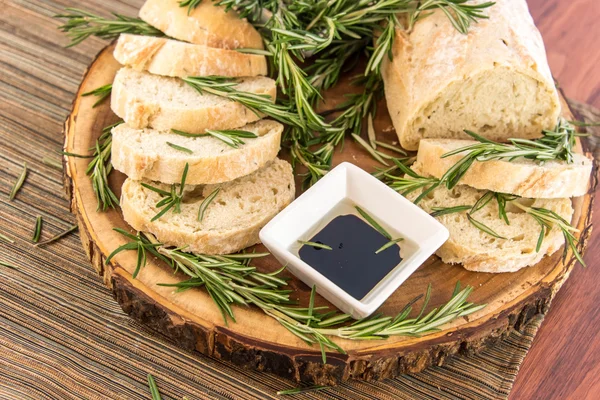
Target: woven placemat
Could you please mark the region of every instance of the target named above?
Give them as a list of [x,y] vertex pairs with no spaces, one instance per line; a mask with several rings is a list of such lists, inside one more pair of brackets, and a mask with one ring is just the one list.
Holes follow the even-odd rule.
[[[295,387],[294,383],[270,374],[240,369],[219,361],[184,351],[132,320],[122,312],[89,264],[76,234],[72,234],[53,244],[40,248],[32,247],[31,237],[37,215],[44,216],[43,240],[53,236],[75,223],[63,194],[61,172],[45,164],[43,157],[59,160],[58,152],[62,146],[62,125],[85,67],[104,43],[94,38],[73,49],[63,49],[65,39],[56,29],[58,22],[51,17],[62,10],[66,2],[49,0],[9,2],[0,0],[0,173],[0,233],[14,239],[14,244],[0,239],[0,261],[14,264],[17,270],[0,266],[0,399],[148,399],[147,373],[155,376],[164,399],[277,399],[276,391]],[[543,319],[540,314],[521,332],[514,331],[501,344],[478,355],[452,358],[443,367],[433,367],[421,373],[378,382],[350,382],[335,388],[296,395],[297,399],[502,399],[507,397],[519,368]],[[108,10],[133,15],[139,5],[115,0],[87,1],[85,6],[102,13]],[[7,201],[8,195],[25,162],[30,170],[24,186],[13,202]],[[589,120],[600,120],[600,113],[589,107],[574,103],[574,109]]]

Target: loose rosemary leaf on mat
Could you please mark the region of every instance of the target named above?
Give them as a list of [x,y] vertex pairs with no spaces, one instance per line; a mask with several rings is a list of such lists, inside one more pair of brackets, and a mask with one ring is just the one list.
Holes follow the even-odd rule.
[[39,241],[41,234],[43,222],[43,220],[42,216],[38,216],[36,219],[36,223],[34,229],[32,240],[35,243],[39,242]]
[[312,290],[308,307],[303,307],[294,303],[290,298],[291,290],[285,289],[286,280],[279,276],[283,269],[270,273],[262,273],[250,264],[252,260],[269,254],[242,253],[224,256],[193,254],[163,246],[150,234],[140,233],[136,236],[123,231],[117,230],[132,241],[117,248],[108,258],[107,262],[123,250],[138,250],[138,260],[144,261],[138,265],[137,269],[142,268],[147,258],[139,256],[140,248],[159,258],[175,271],[183,273],[188,279],[178,283],[161,285],[175,288],[179,291],[194,288],[204,288],[219,308],[226,324],[228,319],[235,321],[233,305],[254,305],[273,318],[292,333],[310,345],[318,345],[325,363],[327,349],[345,353],[331,338],[336,337],[355,340],[369,340],[384,339],[391,336],[407,336],[422,335],[438,331],[439,327],[455,319],[481,310],[486,305],[476,305],[466,300],[474,288],[470,287],[455,291],[448,303],[424,315],[432,288],[428,288],[425,301],[417,318],[409,318],[413,306],[423,295],[416,298],[408,304],[397,316],[391,317],[376,315],[349,323],[352,319],[349,315],[331,311],[326,307],[315,307],[316,288]]
[[0,262],[0,266],[6,267],[7,268],[15,270],[17,270],[19,269],[15,266],[13,264],[1,261]]
[[59,240],[60,239],[77,230],[78,226],[77,225],[73,225],[73,226],[51,238],[45,241],[36,243],[34,246],[39,247],[41,247],[49,244]]
[[148,374],[147,377],[149,389],[151,394],[152,400],[162,400],[160,393],[154,378],[151,374]]
[[9,237],[1,233],[0,234],[0,239],[12,244],[13,243],[15,243],[15,241]]
[[17,179],[14,184],[12,189],[9,195],[9,201],[12,201],[15,197],[16,195],[22,187],[28,174],[28,170],[27,163],[24,163],[23,168]]

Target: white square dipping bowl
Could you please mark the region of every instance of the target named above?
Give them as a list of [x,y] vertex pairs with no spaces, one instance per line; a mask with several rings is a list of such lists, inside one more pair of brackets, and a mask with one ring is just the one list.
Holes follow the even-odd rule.
[[[317,292],[341,310],[357,319],[370,315],[430,256],[449,238],[449,231],[434,218],[407,199],[362,169],[350,163],[346,162],[339,165],[299,197],[267,224],[260,232],[260,239],[282,265],[286,265],[291,272],[310,287],[315,285]],[[394,268],[362,299],[356,299],[302,260],[292,251],[301,237],[306,241],[305,235],[317,226],[329,223],[336,215],[329,212],[344,200],[349,200],[364,210],[387,230],[399,235],[412,245],[409,254],[403,254],[402,261]],[[368,273],[367,265],[364,273]]]

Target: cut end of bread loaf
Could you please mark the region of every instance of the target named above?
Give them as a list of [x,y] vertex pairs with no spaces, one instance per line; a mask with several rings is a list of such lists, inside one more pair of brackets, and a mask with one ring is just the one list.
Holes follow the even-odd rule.
[[426,138],[441,138],[470,139],[464,130],[471,130],[486,138],[496,141],[503,142],[512,137],[531,139],[541,137],[542,130],[551,128],[555,125],[561,109],[555,89],[526,74],[507,68],[497,68],[481,72],[464,81],[456,81],[437,94],[435,99],[415,111],[400,127],[398,134],[403,147],[413,150],[417,148],[420,140]]
[[[547,231],[540,250],[535,251],[540,232],[540,226],[531,216],[509,202],[506,209],[510,225],[506,224],[499,216],[497,201],[492,200],[486,206],[471,215],[474,219],[484,224],[498,234],[507,239],[496,238],[475,227],[468,219],[466,211],[443,215],[435,218],[449,230],[450,236],[448,240],[436,253],[445,263],[461,263],[466,270],[491,273],[514,272],[525,267],[535,265],[546,255],[551,255],[561,248],[564,243],[562,232],[556,227]],[[441,186],[434,190],[417,204],[430,214],[436,206],[444,208],[475,204],[486,192],[460,184],[451,190]],[[529,199],[521,198],[514,201],[527,206],[544,208],[555,212],[569,222],[573,213],[570,199]],[[422,191],[416,191],[406,197],[413,201]]]
[[[593,164],[585,155],[577,153],[574,157],[574,162],[570,164],[562,161],[546,161],[542,163],[534,160],[519,158],[510,161],[504,160],[475,161],[461,179],[459,183],[483,190],[489,190],[502,193],[507,193],[530,198],[567,198],[581,196],[587,193]],[[446,153],[467,146],[479,143],[471,140],[433,139],[425,139],[420,142],[419,149],[414,167],[426,175],[441,178],[447,171],[464,157],[463,153],[441,158]]]
[[183,41],[214,47],[230,49],[247,48],[264,49],[262,38],[256,29],[245,19],[241,19],[234,10],[226,12],[225,7],[215,5],[214,1],[201,1],[192,11],[186,6],[181,8],[179,0],[146,0],[139,13],[141,19],[163,32],[168,36]]
[[[240,144],[238,148],[234,148],[211,136],[201,137],[187,137],[175,134],[168,130],[164,131],[149,129],[135,129],[123,124],[112,129],[112,165],[133,180],[148,180],[171,184],[180,182],[186,164],[190,164],[186,182],[192,185],[222,183],[250,174],[264,166],[275,158],[279,150],[283,125],[275,121],[262,120],[239,128],[242,130],[255,133],[258,138],[243,138],[244,144]],[[192,153],[178,150],[175,146],[186,148]]]
[[[170,211],[155,221],[150,221],[160,210],[155,206],[161,199],[160,195],[142,186],[140,181],[127,179],[122,187],[121,206],[125,221],[136,230],[152,233],[162,243],[168,246],[185,247],[185,251],[202,254],[231,254],[258,243],[260,229],[293,200],[295,192],[294,179],[291,165],[285,161],[277,159],[250,175],[223,184],[199,186],[186,185],[180,213],[176,214]],[[202,221],[198,221],[199,207],[207,196],[214,192],[217,188],[221,189],[206,208]],[[153,182],[149,184],[169,191],[171,186]]]
[[243,77],[267,75],[267,63],[265,55],[246,54],[233,50],[209,47],[204,45],[194,44],[164,38],[126,34],[120,34],[113,54],[116,60],[120,63],[138,70],[145,71],[158,75],[174,77],[201,76],[209,76],[214,75],[232,77]]
[[[187,84],[182,79],[159,76],[129,68],[121,68],[114,79],[111,96],[111,109],[131,127],[139,129],[148,127],[160,130],[176,129],[192,133],[202,133],[209,129],[234,129],[259,120],[261,116],[240,104],[222,97],[206,93],[202,94]],[[269,96],[274,102],[276,97],[276,88],[275,81],[266,77],[247,77],[238,80],[239,84],[234,87],[240,91]]]

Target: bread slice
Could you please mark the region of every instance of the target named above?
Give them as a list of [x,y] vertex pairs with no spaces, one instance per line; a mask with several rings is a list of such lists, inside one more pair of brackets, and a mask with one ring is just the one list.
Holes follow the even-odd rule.
[[[135,129],[123,124],[112,129],[112,163],[115,168],[135,180],[145,179],[165,183],[179,183],[187,162],[189,166],[186,183],[195,185],[227,182],[254,172],[276,158],[279,149],[283,127],[280,123],[269,120],[263,120],[244,126],[241,130],[248,131],[257,134],[258,138],[242,139],[246,143],[234,148],[213,137],[185,137],[170,132],[150,129]],[[191,150],[192,154],[173,148],[169,143]]]
[[[508,193],[530,198],[566,198],[580,196],[587,193],[592,167],[592,161],[582,154],[575,154],[573,163],[569,164],[559,161],[547,161],[542,164],[534,160],[520,158],[510,161],[504,160],[474,161],[459,183],[479,189],[503,193]],[[443,139],[426,139],[420,142],[415,167],[426,175],[440,178],[449,169],[465,156],[462,153],[443,158],[441,156],[450,151],[479,142],[474,141]]]
[[[121,207],[125,221],[138,231],[145,231],[154,234],[159,241],[169,246],[185,247],[185,251],[204,254],[227,254],[234,253],[259,242],[259,230],[293,200],[295,191],[292,167],[288,162],[277,159],[250,175],[223,184],[202,186],[186,185],[184,197],[179,215],[169,211],[154,222],[150,221],[160,210],[155,206],[161,199],[160,195],[142,186],[140,182],[128,178],[122,186]],[[217,188],[221,189],[205,210],[202,221],[198,221],[198,211],[203,200]],[[170,185],[148,182],[154,186],[170,191]]]
[[204,45],[192,44],[164,38],[126,34],[120,34],[113,54],[116,60],[120,63],[138,70],[147,71],[153,74],[173,77],[204,76],[214,75],[232,77],[267,75],[267,64],[266,57],[262,55],[246,54],[237,51],[210,47]]
[[188,7],[180,7],[179,0],[147,0],[139,11],[139,17],[146,22],[173,38],[187,42],[228,49],[243,48],[249,48],[262,49],[264,45],[261,37],[257,30],[246,20],[240,18],[235,11],[226,12],[224,7],[216,6],[212,0],[202,0],[188,15]]
[[[231,101],[223,97],[205,93],[201,94],[183,81],[177,78],[163,77],[129,68],[123,68],[118,71],[113,83],[111,98],[111,109],[130,126],[138,129],[149,127],[160,130],[177,129],[192,133],[203,133],[207,129],[228,129],[237,128],[258,120],[262,117],[237,102]],[[246,92],[269,95],[275,102],[276,90],[275,81],[266,77],[250,77],[240,79],[236,89]]]
[[[526,266],[536,265],[545,255],[551,255],[561,248],[564,243],[564,238],[559,228],[554,228],[547,232],[539,252],[535,252],[541,226],[530,216],[509,202],[507,204],[507,214],[510,224],[506,224],[498,215],[498,203],[493,199],[483,208],[472,214],[473,219],[484,224],[506,239],[495,238],[472,225],[467,216],[467,211],[439,216],[435,218],[450,231],[449,240],[435,253],[446,263],[461,263],[466,270],[491,273],[514,272]],[[452,207],[475,204],[486,192],[463,185],[458,185],[449,191],[444,187],[437,188],[417,204],[430,214],[434,207]],[[567,221],[571,220],[573,212],[570,199],[529,199],[521,198],[514,201],[528,206],[545,208],[555,212]],[[406,196],[413,201],[421,192],[417,191]]]
[[518,134],[520,138],[535,138],[540,136],[543,129],[553,129],[561,110],[558,94],[549,68],[542,38],[530,14],[525,0],[496,0],[493,6],[482,11],[490,19],[481,19],[472,24],[467,35],[458,32],[441,9],[414,24],[410,31],[397,29],[392,50],[393,60],[384,57],[382,68],[387,106],[402,147],[415,151],[421,138],[440,138],[469,139],[463,129],[471,130],[489,139],[503,141]]

